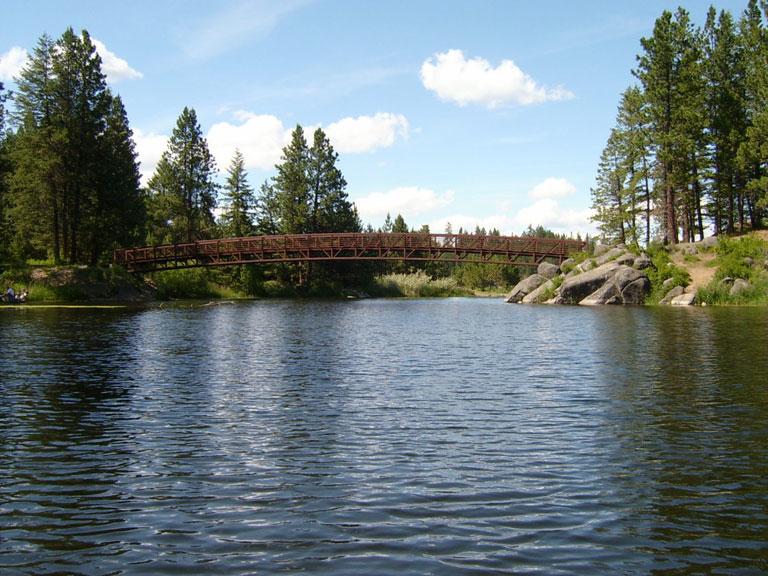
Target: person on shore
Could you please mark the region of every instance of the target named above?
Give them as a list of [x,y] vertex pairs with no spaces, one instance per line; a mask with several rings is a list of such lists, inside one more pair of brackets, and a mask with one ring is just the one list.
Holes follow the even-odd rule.
[[15,292],[13,288],[12,287],[8,287],[6,291],[6,302],[10,304],[11,304],[15,303],[16,299]]

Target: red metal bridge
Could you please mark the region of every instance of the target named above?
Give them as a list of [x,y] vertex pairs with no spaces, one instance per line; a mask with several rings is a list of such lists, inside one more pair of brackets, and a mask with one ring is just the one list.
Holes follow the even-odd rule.
[[534,267],[545,259],[560,263],[571,253],[584,250],[586,245],[583,241],[548,238],[450,234],[396,233],[323,233],[294,235],[269,235],[196,241],[192,243],[142,247],[115,250],[114,261],[132,272],[145,272],[192,267],[318,261],[387,261],[468,262]]

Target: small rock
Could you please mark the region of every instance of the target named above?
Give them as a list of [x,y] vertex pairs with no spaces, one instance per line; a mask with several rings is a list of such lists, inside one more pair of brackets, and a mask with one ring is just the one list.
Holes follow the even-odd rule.
[[651,265],[651,260],[647,254],[643,253],[635,259],[634,262],[634,267],[638,270],[643,270],[649,268]]
[[622,265],[633,266],[636,256],[630,252],[626,252],[615,259],[616,263]]
[[684,288],[681,286],[676,286],[670,290],[661,300],[658,304],[665,305],[670,305],[673,299],[683,294],[684,294]]
[[754,265],[754,260],[750,257],[744,257],[742,262],[743,262],[744,265],[750,268]]
[[558,275],[560,271],[560,266],[549,262],[541,262],[538,267],[537,272],[539,275],[543,276],[548,279],[551,279]]
[[610,261],[614,261],[625,253],[624,249],[616,247],[611,249],[597,257],[594,259],[598,267]]
[[611,248],[610,246],[605,244],[597,243],[594,248],[594,256],[597,257],[609,251]]
[[573,268],[576,264],[575,260],[572,258],[568,258],[562,262],[560,266],[561,270],[570,269],[568,268]]
[[667,289],[671,288],[673,283],[674,283],[674,279],[672,278],[667,278],[667,279],[663,281],[662,286],[663,288]]
[[706,249],[713,248],[717,246],[719,242],[718,236],[711,236],[706,238],[705,238],[697,243],[698,247]]
[[742,293],[748,290],[752,285],[745,279],[738,278],[733,281],[733,284],[730,289],[729,294],[732,297],[737,296]]
[[692,292],[690,293],[684,293],[677,296],[672,299],[670,304],[673,306],[690,306],[696,303],[696,293]]
[[721,286],[727,286],[729,287],[733,285],[735,279],[731,277],[724,277],[724,278],[720,280],[718,284]]

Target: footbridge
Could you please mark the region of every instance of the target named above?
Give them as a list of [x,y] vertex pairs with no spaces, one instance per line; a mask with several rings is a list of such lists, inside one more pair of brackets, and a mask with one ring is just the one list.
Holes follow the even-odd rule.
[[451,234],[396,233],[319,233],[321,234],[272,235],[204,240],[189,243],[119,249],[114,252],[114,262],[133,272],[147,272],[181,268],[318,261],[408,261],[431,262],[467,262],[534,267],[544,260],[560,263],[572,253],[584,250],[587,245],[583,241],[548,238]]

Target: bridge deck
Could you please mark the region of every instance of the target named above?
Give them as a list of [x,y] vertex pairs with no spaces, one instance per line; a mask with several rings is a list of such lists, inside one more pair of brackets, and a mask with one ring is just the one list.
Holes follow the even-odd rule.
[[501,264],[532,267],[546,259],[561,262],[571,253],[585,249],[585,242],[548,238],[446,234],[394,233],[326,233],[321,234],[259,236],[198,241],[191,243],[143,247],[115,250],[114,261],[133,272],[143,272],[190,267],[313,261],[376,260],[466,262]]

